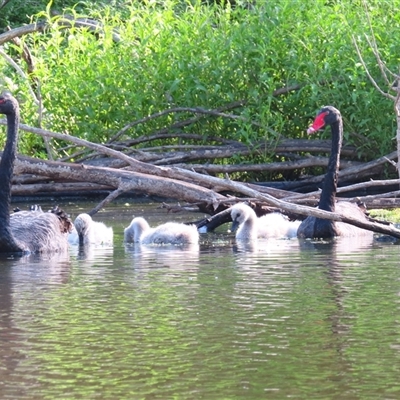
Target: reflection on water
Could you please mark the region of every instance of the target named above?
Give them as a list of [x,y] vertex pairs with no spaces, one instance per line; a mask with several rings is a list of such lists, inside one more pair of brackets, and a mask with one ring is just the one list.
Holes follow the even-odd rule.
[[63,252],[59,253],[42,254],[32,254],[19,257],[8,257],[5,259],[1,256],[0,261],[1,265],[8,273],[12,281],[25,284],[37,285],[41,283],[45,285],[53,283],[55,284],[67,282],[70,271],[70,257],[69,252]]
[[181,269],[198,268],[200,246],[199,244],[169,245],[144,245],[137,243],[124,244],[127,257],[132,258],[132,266],[135,268],[164,268]]
[[83,246],[78,244],[70,245],[69,252],[71,256],[71,259],[76,261],[80,267],[86,266],[90,267],[96,264],[100,265],[111,264],[113,263],[113,256],[114,250],[113,246],[109,245],[103,245],[87,244]]
[[71,247],[68,254],[0,259],[0,398],[35,399],[49,398],[154,399],[184,398],[193,399],[281,399],[285,398],[324,399],[399,398],[400,338],[399,314],[400,274],[398,245],[346,238],[329,241],[272,240],[241,244],[225,234],[210,234],[203,236],[199,247],[123,245],[122,238],[124,219],[119,216],[105,221],[115,229],[114,246]]
[[238,240],[233,244],[233,249],[239,253],[253,253],[255,256],[263,254],[271,254],[275,252],[280,253],[290,251],[291,248],[298,248],[300,242],[296,239],[260,239],[256,241]]
[[328,249],[336,255],[341,254],[353,254],[356,252],[362,252],[370,248],[375,243],[373,236],[362,236],[358,237],[339,237],[334,239],[328,240],[303,240],[299,241],[302,249],[310,249],[326,251]]
[[0,257],[0,360],[1,369],[0,376],[0,398],[24,398],[27,394],[26,389],[32,384],[30,376],[34,371],[20,371],[21,365],[27,356],[26,351],[29,347],[29,337],[34,334],[34,329],[38,311],[45,316],[49,307],[42,308],[41,304],[52,297],[52,288],[65,284],[69,281],[71,274],[71,266],[68,252],[39,255],[26,255],[22,257]]

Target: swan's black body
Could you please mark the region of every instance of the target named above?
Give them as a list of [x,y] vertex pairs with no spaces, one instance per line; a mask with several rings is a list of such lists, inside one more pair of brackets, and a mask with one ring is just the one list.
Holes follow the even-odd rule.
[[16,150],[18,137],[19,113],[19,105],[15,98],[5,93],[0,99],[0,113],[5,114],[7,119],[7,135],[5,147],[0,162],[0,225],[0,252],[20,252],[24,250],[17,244],[11,233],[10,222],[9,206],[11,199],[11,190],[13,170],[16,154]]
[[14,97],[7,93],[3,93],[0,97],[0,113],[6,115],[7,121],[7,137],[5,146],[0,163],[0,253],[27,253],[47,251],[57,251],[67,249],[68,244],[67,239],[68,232],[71,228],[72,224],[67,215],[60,210],[53,212],[45,213],[41,211],[20,211],[10,216],[9,210],[11,198],[11,192],[13,169],[16,156],[18,136],[19,118],[19,106],[17,101]]
[[[341,147],[342,147],[343,129],[342,117],[338,109],[328,106],[321,109],[314,121],[313,125],[309,128],[308,133],[312,133],[328,125],[331,125],[332,141],[332,145],[326,174],[324,180],[318,207],[323,210],[333,212],[339,212],[342,214],[362,219],[366,219],[365,215],[356,204],[345,202],[336,203],[336,196]],[[347,224],[309,216],[300,225],[297,232],[297,236],[303,238],[332,238],[336,236],[349,236],[372,235],[372,232]]]

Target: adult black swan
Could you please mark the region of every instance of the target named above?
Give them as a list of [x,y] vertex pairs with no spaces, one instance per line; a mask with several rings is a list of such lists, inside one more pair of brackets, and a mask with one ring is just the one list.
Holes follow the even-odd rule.
[[11,198],[11,192],[13,169],[16,156],[19,122],[19,106],[17,101],[10,93],[4,93],[0,95],[0,113],[5,114],[7,119],[7,135],[5,147],[0,162],[0,253],[32,253],[50,251],[65,251],[68,247],[68,233],[72,227],[72,223],[67,215],[61,210],[57,208],[52,212],[34,211],[19,211],[10,215],[9,210]]
[[[336,195],[338,176],[338,172],[340,161],[340,155],[343,137],[343,124],[340,112],[335,108],[331,106],[326,106],[319,111],[312,125],[308,128],[307,133],[311,134],[329,125],[331,126],[332,140],[332,145],[326,174],[324,180],[319,203],[318,208],[326,211],[335,212],[362,220],[366,220],[365,214],[356,204],[348,202],[336,202]],[[301,238],[330,238],[338,236],[362,236],[373,235],[373,232],[356,227],[352,225],[340,222],[308,216],[300,225],[297,232],[297,236]]]

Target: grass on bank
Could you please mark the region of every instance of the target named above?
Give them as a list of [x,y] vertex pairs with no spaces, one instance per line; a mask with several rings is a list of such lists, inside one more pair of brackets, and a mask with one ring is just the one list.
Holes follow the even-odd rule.
[[400,223],[400,208],[396,208],[394,209],[375,209],[369,210],[369,213],[371,217],[376,218],[382,220],[389,221],[395,223]]

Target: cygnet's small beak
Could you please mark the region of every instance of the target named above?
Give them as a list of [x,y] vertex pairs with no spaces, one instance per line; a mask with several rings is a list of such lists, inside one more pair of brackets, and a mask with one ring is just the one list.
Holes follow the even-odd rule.
[[237,220],[233,220],[235,221],[232,221],[231,230],[232,233],[234,233],[237,229],[239,225],[239,222]]

